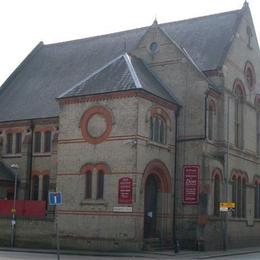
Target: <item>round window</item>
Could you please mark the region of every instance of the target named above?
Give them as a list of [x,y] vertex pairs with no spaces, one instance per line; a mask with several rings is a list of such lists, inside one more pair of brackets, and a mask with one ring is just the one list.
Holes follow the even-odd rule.
[[159,48],[159,46],[157,42],[152,42],[149,47],[150,52],[153,53],[157,52]]
[[112,129],[112,116],[111,114],[106,108],[102,107],[94,107],[87,110],[82,117],[81,122],[81,130],[83,138],[88,142],[93,144],[97,144],[103,142],[109,135]]

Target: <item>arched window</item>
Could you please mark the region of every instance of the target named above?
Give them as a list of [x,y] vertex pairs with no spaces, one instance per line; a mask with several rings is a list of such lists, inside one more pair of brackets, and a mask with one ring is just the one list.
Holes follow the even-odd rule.
[[91,171],[87,171],[86,174],[86,179],[85,194],[85,198],[87,199],[91,199],[92,197],[92,173]]
[[247,61],[245,65],[244,72],[244,76],[246,84],[250,91],[251,91],[255,88],[256,80],[255,70],[253,64],[249,61]]
[[250,26],[247,26],[247,31],[246,29],[248,40],[247,38],[248,42],[247,44],[248,48],[252,49],[251,43],[252,41],[253,34],[251,29]]
[[42,200],[46,201],[46,207],[48,203],[48,199],[49,185],[49,177],[48,175],[44,175],[43,178],[43,183],[42,187],[43,185],[42,196]]
[[32,179],[32,199],[34,200],[38,200],[39,198],[39,176],[35,175],[34,175]]
[[166,125],[164,119],[162,118],[158,115],[152,115],[150,119],[150,140],[152,140],[152,141],[164,144],[166,143]]
[[255,180],[255,217],[256,219],[260,219],[260,178],[257,178],[257,180]]
[[240,83],[236,83],[234,88],[235,104],[235,117],[234,128],[235,146],[238,148],[242,148],[243,142],[243,98],[244,94],[242,90],[243,86],[241,85],[242,83],[238,82]]
[[208,105],[208,138],[209,140],[213,140],[214,138],[214,130],[215,126],[214,125],[216,109],[215,104],[213,100],[210,100],[210,101]]
[[101,169],[99,172],[98,170],[97,177],[97,188],[96,199],[103,199],[104,191],[104,173]]
[[213,198],[213,215],[215,216],[219,216],[220,214],[220,210],[219,210],[221,198],[221,191],[222,175],[221,170],[217,168],[215,168],[212,173],[212,180]]
[[246,217],[246,177],[240,173],[236,173],[238,174],[234,174],[232,178],[232,200],[235,204],[235,208],[232,213],[233,217],[244,218]]

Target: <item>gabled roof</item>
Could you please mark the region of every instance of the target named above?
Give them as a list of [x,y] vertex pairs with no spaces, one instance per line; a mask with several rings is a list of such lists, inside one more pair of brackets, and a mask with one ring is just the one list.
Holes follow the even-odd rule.
[[[47,45],[40,44],[25,60],[21,65],[9,78],[3,85],[0,91],[0,122],[18,120],[40,118],[54,117],[58,116],[59,108],[56,98],[69,89],[93,73],[105,64],[126,52],[131,52],[136,46],[143,35],[147,31],[148,27],[133,30],[67,42]],[[176,42],[187,51],[200,70],[204,71],[214,69],[222,65],[223,57],[231,42],[242,12],[241,10],[229,12],[171,23],[161,24],[160,27]]]
[[126,53],[121,55],[104,66],[96,71],[71,89],[62,94],[59,98],[73,97],[90,95],[114,92],[130,90],[135,89],[142,89],[154,95],[176,104],[177,104],[177,100],[157,79],[150,71],[141,60]]

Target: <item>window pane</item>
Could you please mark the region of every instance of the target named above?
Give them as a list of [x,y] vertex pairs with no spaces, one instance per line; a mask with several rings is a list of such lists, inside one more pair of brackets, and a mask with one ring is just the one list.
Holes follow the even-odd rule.
[[92,197],[92,171],[91,173],[90,171],[86,173],[86,185],[85,198],[87,199],[91,199]]
[[104,175],[103,171],[99,171],[97,177],[97,197],[95,198],[99,199],[103,199],[104,187]]
[[150,140],[153,140],[154,136],[154,130],[153,117],[151,117],[150,120]]
[[242,217],[245,218],[246,216],[246,181],[247,180],[243,179],[242,184]]
[[38,200],[39,198],[39,176],[35,176],[37,175],[33,176],[33,181],[32,185],[33,183],[32,192],[32,199],[34,200]]
[[8,133],[7,136],[6,151],[7,154],[11,154],[12,152],[13,137],[13,134],[12,133]]
[[51,131],[46,131],[44,134],[44,152],[50,152],[51,150]]
[[49,177],[50,176],[46,175],[44,176],[43,177],[43,189],[42,196],[42,200],[46,201],[46,206],[48,202],[49,183]]
[[220,198],[220,180],[218,174],[216,177],[215,175],[214,186],[214,214],[215,216],[219,216],[220,212],[219,208]]
[[156,116],[154,123],[154,141],[157,142],[159,141],[159,120]]
[[34,152],[38,153],[41,152],[41,132],[35,132],[34,148]]
[[21,153],[21,148],[22,138],[22,134],[20,133],[16,133],[16,140],[15,149],[15,153]]
[[241,208],[242,202],[242,186],[241,177],[238,177],[237,184],[237,217],[241,217],[242,216],[241,212],[242,214],[242,206]]
[[234,202],[236,206],[234,210],[232,212],[232,216],[235,217],[237,216],[237,180],[235,176],[232,179],[233,183],[232,181],[232,202]]
[[165,143],[165,126],[163,121],[161,119],[160,121],[160,138],[159,142],[163,144]]
[[209,140],[213,140],[213,120],[214,112],[212,106],[209,107],[208,116],[208,138]]

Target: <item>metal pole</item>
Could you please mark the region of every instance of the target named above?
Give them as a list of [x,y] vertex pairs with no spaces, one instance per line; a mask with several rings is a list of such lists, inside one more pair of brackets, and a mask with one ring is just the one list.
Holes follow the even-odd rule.
[[[227,130],[226,136],[227,140],[227,148],[226,153],[225,168],[224,186],[225,190],[224,191],[224,198],[226,203],[228,200],[228,185],[229,167],[229,145],[229,122],[230,104],[231,96],[228,96],[227,103],[227,114],[226,118],[227,118],[226,124]],[[223,250],[227,250],[227,228],[228,216],[228,212],[223,212],[224,217],[223,222]]]
[[60,248],[59,233],[58,224],[58,220],[57,207],[55,211],[55,217],[56,215],[55,219],[56,219],[55,223],[56,227],[56,238],[57,254],[57,260],[60,260]]
[[18,168],[19,168],[17,164],[13,164],[12,163],[11,168],[15,170],[15,175],[14,192],[13,205],[12,212],[11,229],[11,247],[14,247],[15,229],[16,219],[16,205],[17,189],[17,175],[18,171],[17,173]]

